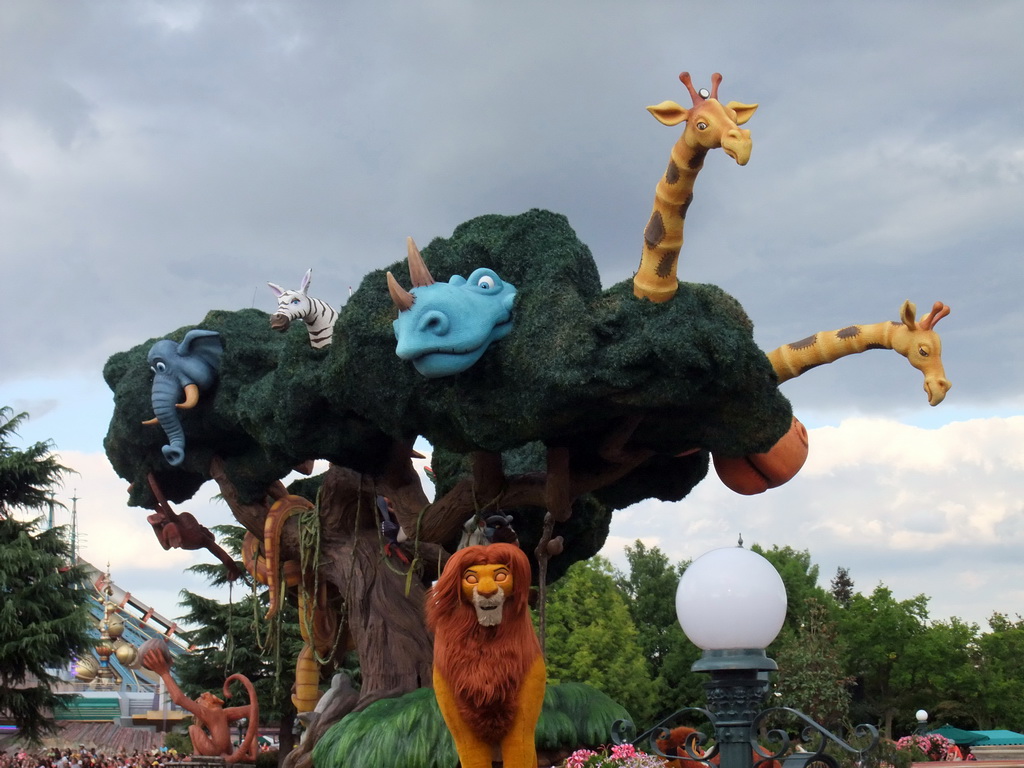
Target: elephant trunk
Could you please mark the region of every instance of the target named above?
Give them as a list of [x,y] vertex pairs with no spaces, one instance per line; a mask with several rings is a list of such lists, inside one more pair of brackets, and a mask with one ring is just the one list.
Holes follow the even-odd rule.
[[169,444],[162,447],[162,451],[167,462],[173,466],[178,466],[184,461],[185,443],[184,432],[180,419],[177,407],[178,400],[184,392],[177,380],[170,376],[158,376],[154,378],[152,389],[152,402],[153,410],[158,422],[169,439]]

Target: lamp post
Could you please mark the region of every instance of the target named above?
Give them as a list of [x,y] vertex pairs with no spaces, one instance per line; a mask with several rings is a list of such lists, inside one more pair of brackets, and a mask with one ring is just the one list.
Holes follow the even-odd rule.
[[927,732],[928,712],[920,708],[915,714],[916,719],[918,724],[916,733],[919,735],[923,735]]
[[785,757],[791,745],[785,730],[770,730],[768,740],[780,747],[772,753],[759,746],[759,729],[774,716],[784,712],[802,722],[802,740],[809,745],[807,753],[801,753],[801,765],[814,761],[835,767],[838,761],[824,751],[829,742],[860,758],[878,743],[878,730],[870,725],[856,726],[855,735],[872,737],[865,749],[854,748],[799,711],[784,707],[761,708],[769,687],[768,673],[779,668],[764,650],[776,637],[784,622],[787,604],[785,589],[778,572],[765,558],[740,546],[710,551],[693,562],[685,571],[676,594],[676,613],[685,634],[704,654],[690,669],[710,675],[705,685],[707,708],[689,707],[675,713],[637,738],[632,722],[618,720],[613,727],[613,740],[617,743],[651,744],[644,749],[665,758],[678,757],[661,752],[653,742],[666,737],[673,723],[686,713],[703,715],[714,727],[715,743],[704,752],[708,737],[696,732],[684,744],[688,758],[708,764],[717,756],[722,768],[748,768]]

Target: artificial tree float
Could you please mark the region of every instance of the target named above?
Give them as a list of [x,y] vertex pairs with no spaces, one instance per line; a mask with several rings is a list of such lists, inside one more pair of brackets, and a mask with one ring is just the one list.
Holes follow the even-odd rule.
[[[907,302],[897,322],[849,327],[764,353],[754,342],[751,321],[737,301],[715,285],[679,282],[675,271],[693,184],[706,153],[720,147],[742,166],[751,153],[748,121],[757,105],[718,102],[719,75],[710,91],[697,91],[684,73],[692,107],[665,102],[650,110],[665,125],[685,122],[644,231],[642,264],[635,278],[603,289],[593,258],[563,216],[543,210],[477,217],[420,250],[409,240],[406,258],[366,275],[337,317],[329,345],[315,347],[304,329],[272,332],[267,313],[254,309],[212,311],[201,321],[112,356],[103,371],[116,403],[105,446],[113,467],[130,485],[129,504],[153,509],[190,499],[207,480],[214,479],[236,518],[247,530],[247,563],[251,572],[271,584],[281,566],[309,621],[299,707],[310,724],[305,744],[290,760],[304,765],[330,724],[377,701],[432,685],[432,642],[424,622],[425,593],[466,529],[497,515],[514,520],[514,534],[543,585],[603,546],[613,512],[645,499],[680,501],[706,476],[712,458],[725,483],[741,493],[761,492],[793,477],[807,456],[806,434],[778,385],[815,365],[880,346],[897,350],[923,371],[930,404],[938,404],[948,390],[935,323],[949,312],[940,302],[921,319]],[[153,378],[145,358],[153,344],[181,345],[198,330],[215,335],[221,346],[216,379],[193,408],[177,413],[188,450],[165,457],[163,434],[141,423],[149,414]],[[359,692],[318,708],[316,682],[327,678],[338,654],[351,644],[359,654],[363,681]],[[435,494],[429,498],[413,465],[414,444],[421,437],[432,445]],[[296,468],[308,472],[316,459],[330,462],[326,473],[285,486],[282,481]]]

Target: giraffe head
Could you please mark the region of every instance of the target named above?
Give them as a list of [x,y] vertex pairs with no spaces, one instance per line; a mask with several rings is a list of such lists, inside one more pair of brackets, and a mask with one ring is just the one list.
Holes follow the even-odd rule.
[[933,329],[937,322],[950,313],[950,308],[941,302],[935,302],[931,312],[916,321],[916,306],[908,300],[904,302],[901,308],[902,327],[894,334],[893,349],[905,356],[912,365],[923,373],[925,378],[924,387],[930,405],[935,406],[942,402],[951,385],[946,377],[941,357],[941,339]]
[[685,121],[687,125],[682,135],[682,141],[696,153],[701,154],[720,147],[741,166],[749,161],[752,143],[749,130],[738,128],[749,120],[757,108],[757,104],[750,105],[734,102],[723,105],[717,99],[718,88],[722,80],[721,74],[715,73],[712,77],[712,91],[695,90],[689,72],[682,72],[679,77],[690,93],[693,106],[688,109],[670,100],[647,108],[662,124],[673,126]]

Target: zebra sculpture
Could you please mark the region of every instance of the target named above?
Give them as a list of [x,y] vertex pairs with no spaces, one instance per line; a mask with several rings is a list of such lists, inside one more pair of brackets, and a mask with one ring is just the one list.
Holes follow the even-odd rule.
[[315,350],[331,345],[334,326],[338,313],[330,305],[321,300],[307,296],[307,291],[310,283],[312,269],[305,273],[298,290],[286,290],[273,283],[267,283],[278,299],[278,311],[270,317],[270,325],[272,329],[284,332],[293,320],[302,320],[306,325],[311,345]]

